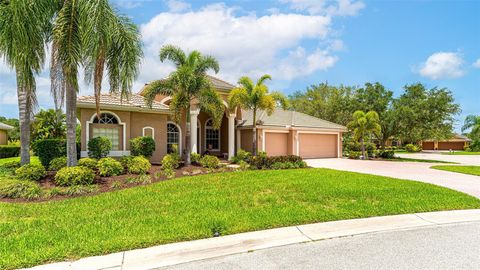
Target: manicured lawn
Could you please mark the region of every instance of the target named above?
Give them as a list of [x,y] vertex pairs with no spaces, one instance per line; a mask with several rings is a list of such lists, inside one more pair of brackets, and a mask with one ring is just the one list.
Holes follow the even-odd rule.
[[441,165],[443,166],[438,165],[437,166],[433,166],[430,168],[441,170],[455,172],[459,173],[475,175],[480,176],[480,166],[447,166]]
[[476,152],[460,151],[457,151],[453,152],[444,152],[441,154],[448,155],[480,155],[480,152]]
[[[16,161],[20,162],[20,157],[13,157],[11,158],[6,158],[0,159],[0,178],[5,177],[11,177],[11,176],[13,169],[7,169],[1,166],[9,162]],[[38,158],[39,157],[33,156],[31,158],[31,163],[40,163],[40,162]]]
[[96,255],[165,243],[211,237],[213,228],[219,228],[223,234],[229,234],[306,223],[416,212],[473,208],[480,208],[480,200],[462,193],[425,183],[326,169],[297,169],[299,170],[233,172],[181,178],[93,196],[38,203],[0,203],[0,269],[7,269],[30,266],[43,263]]
[[418,162],[433,163],[437,163],[454,164],[458,164],[454,162],[443,161],[439,160],[417,159],[415,158],[404,158],[396,157],[398,158],[390,159],[384,159],[388,161],[406,162]]

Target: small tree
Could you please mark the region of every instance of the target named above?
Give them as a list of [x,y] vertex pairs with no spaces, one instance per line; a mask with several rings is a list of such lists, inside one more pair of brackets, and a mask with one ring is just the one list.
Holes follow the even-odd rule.
[[65,119],[65,115],[59,110],[50,109],[46,110],[41,110],[35,115],[34,120],[32,124],[32,141],[35,141],[39,139],[46,139],[65,138],[66,132]]
[[112,144],[109,138],[107,137],[95,137],[88,142],[88,156],[92,158],[100,159],[106,157],[109,153],[112,148]]
[[361,147],[363,159],[366,157],[365,152],[365,139],[371,135],[379,134],[381,131],[381,127],[379,124],[379,118],[378,114],[374,111],[370,111],[366,113],[362,111],[356,111],[353,115],[353,120],[348,124],[348,128],[353,132],[355,139],[361,143]]

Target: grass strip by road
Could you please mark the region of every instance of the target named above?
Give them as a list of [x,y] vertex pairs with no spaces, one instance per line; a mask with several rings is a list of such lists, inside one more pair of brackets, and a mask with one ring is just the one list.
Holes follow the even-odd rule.
[[459,163],[439,160],[420,159],[414,158],[409,158],[395,157],[397,158],[389,159],[384,159],[388,161],[407,162],[415,162],[432,163],[436,163],[453,164],[457,164]]
[[480,155],[480,152],[461,151],[456,151],[452,152],[442,152],[443,155]]
[[465,174],[480,176],[480,166],[451,166],[439,165],[435,165],[437,166],[432,166],[431,168],[439,170],[441,170],[453,172]]
[[300,169],[296,170],[232,172],[181,178],[93,196],[38,203],[0,203],[0,270],[31,266],[39,264],[162,244],[211,237],[213,231],[219,231],[223,234],[228,234],[316,222],[420,212],[460,209],[480,208],[480,200],[465,194],[441,187],[419,182],[401,180],[385,177],[325,169]]

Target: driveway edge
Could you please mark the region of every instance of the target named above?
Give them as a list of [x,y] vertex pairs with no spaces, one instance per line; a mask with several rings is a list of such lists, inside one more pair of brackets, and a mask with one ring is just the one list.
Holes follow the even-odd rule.
[[71,262],[62,262],[37,266],[29,269],[34,270],[54,270],[59,269],[72,270],[76,269],[89,270],[107,269],[111,270],[152,269],[200,260],[214,258],[257,250],[305,242],[364,234],[432,226],[438,226],[448,224],[480,221],[480,209],[472,209],[468,210],[462,210],[430,212],[365,218],[335,221],[294,226],[249,232],[191,241],[174,243],[98,256],[84,258]]

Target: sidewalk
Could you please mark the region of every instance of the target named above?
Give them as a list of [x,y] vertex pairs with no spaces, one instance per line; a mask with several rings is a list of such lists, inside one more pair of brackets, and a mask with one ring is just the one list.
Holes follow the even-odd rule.
[[480,221],[480,209],[462,210],[409,214],[336,221],[287,227],[225,236],[163,245],[147,248],[115,253],[102,256],[88,257],[72,262],[62,262],[38,266],[28,269],[43,270],[112,270],[151,269],[199,260],[207,259],[268,248],[318,240],[362,234],[440,225],[447,224]]

